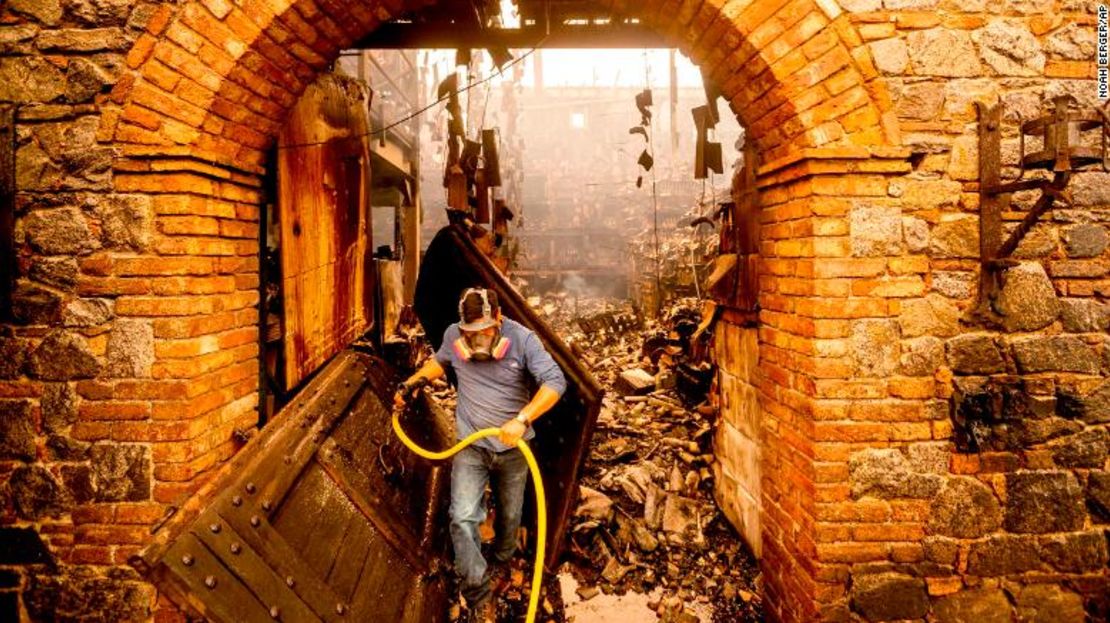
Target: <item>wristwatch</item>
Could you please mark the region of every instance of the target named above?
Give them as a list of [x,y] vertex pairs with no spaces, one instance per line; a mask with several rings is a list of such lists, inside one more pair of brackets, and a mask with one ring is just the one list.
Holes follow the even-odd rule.
[[519,422],[520,422],[526,426],[526,428],[531,426],[531,422],[525,414],[519,413],[514,419]]

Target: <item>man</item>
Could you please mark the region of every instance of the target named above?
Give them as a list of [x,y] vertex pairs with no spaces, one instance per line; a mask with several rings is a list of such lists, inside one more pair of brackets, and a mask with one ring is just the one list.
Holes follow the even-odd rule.
[[[561,370],[532,331],[501,314],[495,291],[472,287],[464,292],[459,304],[460,321],[447,327],[440,349],[407,381],[394,400],[399,406],[404,404],[402,393],[422,378],[430,381],[444,375],[448,367],[457,375],[458,393],[456,412],[457,438],[462,439],[481,428],[500,427],[499,438],[484,438],[455,455],[452,464],[450,517],[456,570],[460,576],[463,594],[471,611],[471,622],[493,623],[496,607],[491,596],[491,577],[495,572],[481,554],[479,528],[487,513],[483,501],[486,484],[490,483],[497,510],[492,563],[504,570],[515,550],[528,471],[525,459],[515,447],[517,440],[535,437],[530,424],[556,404],[567,386]],[[540,386],[534,396],[528,396],[527,372]]]

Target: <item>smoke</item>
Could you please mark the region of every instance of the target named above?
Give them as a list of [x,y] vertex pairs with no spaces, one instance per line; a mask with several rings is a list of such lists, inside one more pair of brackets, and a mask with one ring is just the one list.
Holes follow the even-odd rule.
[[623,275],[591,275],[587,278],[577,271],[569,271],[562,275],[559,287],[570,296],[583,299],[612,297],[613,296],[624,296],[627,282]]

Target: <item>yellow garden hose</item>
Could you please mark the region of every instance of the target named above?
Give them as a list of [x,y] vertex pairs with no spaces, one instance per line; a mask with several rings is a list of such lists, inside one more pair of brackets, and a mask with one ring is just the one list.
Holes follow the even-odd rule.
[[[522,452],[528,465],[535,488],[537,521],[536,552],[526,623],[534,623],[538,607],[543,571],[543,564],[547,525],[546,500],[540,470],[535,458],[528,445],[522,438],[516,442],[516,447]],[[400,410],[395,408],[392,419],[392,426],[395,433],[405,446],[423,458],[436,461],[447,459],[482,438],[498,436],[501,431],[497,428],[485,428],[473,433],[446,450],[438,452],[429,451],[419,446],[406,435],[401,426],[399,419]]]

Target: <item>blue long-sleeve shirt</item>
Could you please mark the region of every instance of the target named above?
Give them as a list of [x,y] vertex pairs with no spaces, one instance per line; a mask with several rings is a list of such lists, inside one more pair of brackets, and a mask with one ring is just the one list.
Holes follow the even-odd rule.
[[[461,439],[482,428],[499,427],[519,414],[520,410],[530,402],[531,398],[525,374],[530,374],[541,386],[546,385],[561,396],[566,388],[566,380],[561,370],[534,332],[514,321],[505,317],[501,329],[502,335],[510,341],[508,353],[502,359],[481,362],[467,361],[454,346],[461,334],[457,322],[446,329],[441,347],[435,354],[436,361],[444,368],[453,367],[458,379],[458,396],[456,410],[457,439]],[[510,448],[495,438],[484,438],[475,444],[500,453]],[[530,426],[523,437],[530,440],[536,434]]]

